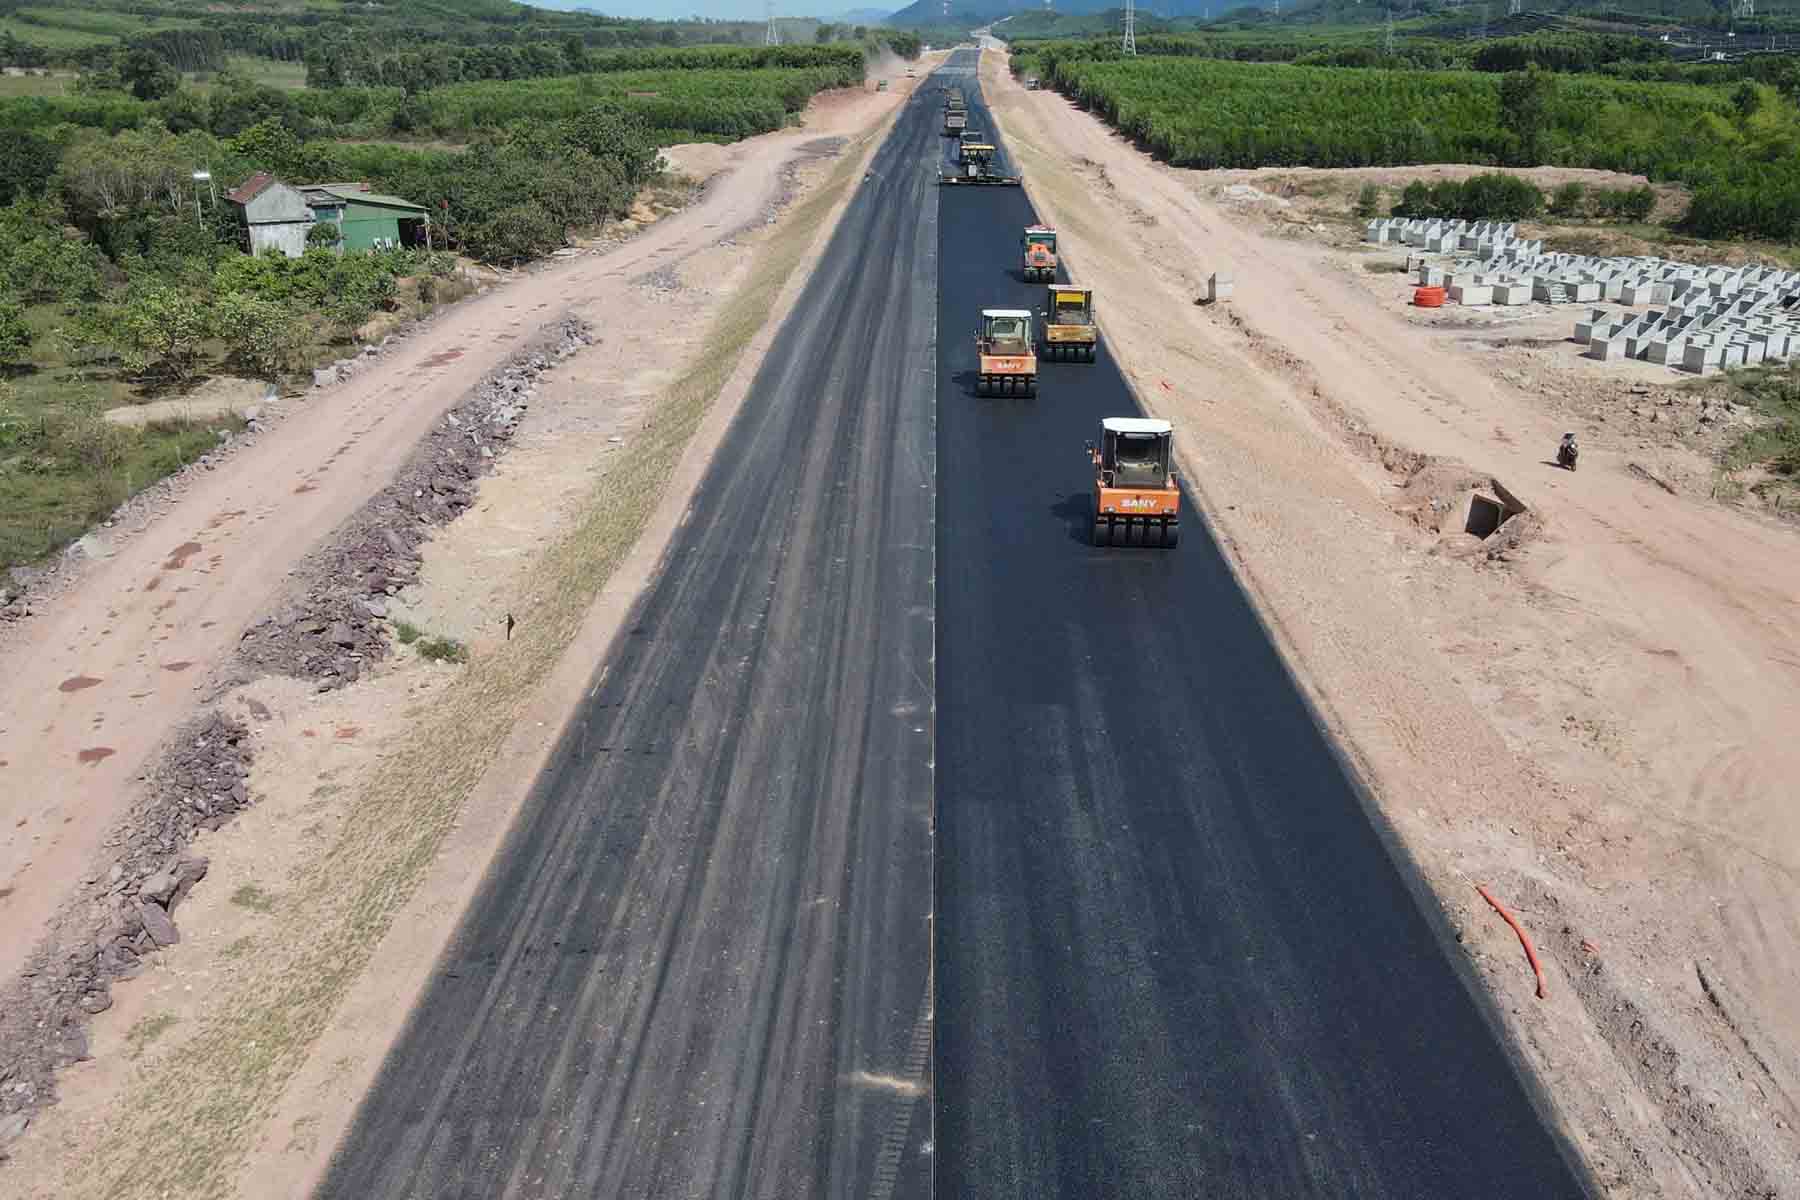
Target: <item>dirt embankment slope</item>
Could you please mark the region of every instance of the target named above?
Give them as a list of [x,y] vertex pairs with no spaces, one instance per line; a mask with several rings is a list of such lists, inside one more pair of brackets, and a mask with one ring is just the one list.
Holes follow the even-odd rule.
[[[989,53],[982,81],[1039,213],[1061,230],[1072,278],[1097,288],[1103,332],[1149,409],[1176,422],[1179,453],[1211,521],[1307,685],[1369,780],[1382,812],[1422,867],[1564,1123],[1612,1196],[1783,1195],[1800,1180],[1800,1030],[1790,1014],[1800,979],[1800,819],[1792,803],[1800,765],[1800,541],[1792,531],[1700,499],[1667,494],[1631,468],[1639,447],[1600,426],[1574,476],[1547,465],[1567,410],[1494,374],[1452,329],[1420,327],[1377,298],[1367,274],[1341,250],[1262,234],[1256,217],[1218,204],[1210,176],[1156,165],[1058,94],[1024,92]],[[1485,542],[1464,531],[1472,497],[1498,481],[1533,510]],[[1549,979],[1541,1002],[1513,936],[1473,890],[1488,883],[1535,935]],[[1194,306],[1214,270],[1234,277],[1235,297],[1211,309]]]
[[[7,648],[8,687],[5,738],[8,966],[23,960],[44,920],[82,879],[101,884],[142,763],[204,696],[249,729],[248,811],[196,843],[211,869],[180,908],[181,943],[155,949],[91,1028],[91,1058],[61,1075],[62,1104],[40,1113],[0,1174],[5,1194],[303,1194],[369,1078],[568,709],[656,559],[713,444],[872,145],[909,88],[821,95],[801,128],[741,143],[695,205],[618,246],[521,276],[438,320],[343,386],[316,392],[263,443],[219,466],[75,579],[41,626]],[[460,396],[543,326],[568,316],[587,322],[598,344],[560,359],[519,394],[530,402],[492,476],[455,487],[464,511],[423,546],[416,573],[377,602],[379,621],[425,636],[328,693],[289,677],[243,678],[233,648],[259,615],[305,599],[307,554],[381,489],[421,436],[471,435],[449,421]],[[75,757],[99,722],[114,753],[89,767]],[[430,661],[442,635],[460,640],[467,666]],[[147,1140],[161,1146],[156,1166],[139,1162]]]

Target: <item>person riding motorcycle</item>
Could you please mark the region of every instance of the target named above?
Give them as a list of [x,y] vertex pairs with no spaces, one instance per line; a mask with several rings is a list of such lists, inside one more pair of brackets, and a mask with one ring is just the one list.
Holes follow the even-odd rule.
[[1572,471],[1576,469],[1579,450],[1574,432],[1565,432],[1557,452],[1557,464]]

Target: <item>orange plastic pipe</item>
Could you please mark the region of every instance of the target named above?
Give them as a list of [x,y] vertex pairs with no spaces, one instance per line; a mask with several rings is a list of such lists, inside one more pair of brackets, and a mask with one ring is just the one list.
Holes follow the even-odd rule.
[[1485,885],[1477,885],[1477,890],[1487,902],[1506,922],[1514,931],[1523,947],[1537,980],[1537,995],[1541,1000],[1547,996],[1543,971],[1533,945],[1528,935],[1506,908],[1492,895]]

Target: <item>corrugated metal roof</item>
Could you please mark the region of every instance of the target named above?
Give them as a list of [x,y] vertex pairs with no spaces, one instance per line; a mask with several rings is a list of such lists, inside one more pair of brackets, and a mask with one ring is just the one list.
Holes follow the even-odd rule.
[[426,212],[424,206],[406,200],[402,198],[332,185],[320,185],[315,189],[345,201]]
[[226,197],[229,201],[240,204],[247,204],[275,181],[273,176],[266,172],[257,172],[233,190],[227,193]]

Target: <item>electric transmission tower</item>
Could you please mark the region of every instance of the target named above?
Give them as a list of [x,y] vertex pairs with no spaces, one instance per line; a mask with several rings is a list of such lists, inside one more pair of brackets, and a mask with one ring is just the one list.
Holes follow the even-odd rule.
[[1395,36],[1392,18],[1392,12],[1391,7],[1386,10],[1384,36],[1384,54],[1391,58],[1395,52]]
[[1508,16],[1517,16],[1523,14],[1523,0],[1509,0],[1508,12]]
[[1733,0],[1733,16],[1737,19],[1753,19],[1755,15],[1754,8],[1754,0]]
[[766,24],[765,43],[769,45],[778,45],[780,40],[775,24],[773,5],[773,0],[765,0],[765,18]]
[[1136,56],[1135,35],[1135,7],[1134,0],[1125,0],[1124,13],[1124,23],[1122,43],[1122,53],[1127,56]]

